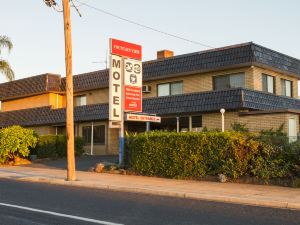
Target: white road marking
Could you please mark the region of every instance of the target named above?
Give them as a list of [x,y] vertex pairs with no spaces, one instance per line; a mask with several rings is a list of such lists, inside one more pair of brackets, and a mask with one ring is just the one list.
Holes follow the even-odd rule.
[[58,213],[50,211],[42,210],[28,207],[16,205],[11,204],[3,203],[0,202],[0,206],[2,206],[14,208],[30,211],[40,213],[47,214],[59,217],[63,217],[72,219],[77,220],[93,223],[97,224],[106,225],[124,225],[122,224],[114,223],[105,221],[97,220],[83,217],[70,215],[66,214]]

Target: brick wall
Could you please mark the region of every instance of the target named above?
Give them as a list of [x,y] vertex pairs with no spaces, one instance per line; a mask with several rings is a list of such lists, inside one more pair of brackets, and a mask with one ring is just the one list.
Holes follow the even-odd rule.
[[112,129],[108,128],[108,135],[107,150],[107,154],[112,155],[117,155],[119,151],[119,129]]
[[252,68],[253,72],[253,82],[254,84],[253,89],[255,90],[262,91],[262,73],[276,77],[275,78],[275,94],[277,95],[281,95],[281,79],[284,79],[292,81],[292,86],[293,84],[292,91],[293,98],[298,98],[298,79],[294,77],[282,74],[271,70],[265,69],[258,67],[254,67]]
[[23,109],[29,108],[33,108],[47,106],[49,105],[49,94],[41,94],[43,95],[38,95],[25,98],[12,100],[8,101],[4,101],[2,102],[1,111],[9,111]]
[[27,129],[31,129],[35,131],[38,135],[55,135],[56,132],[55,127],[51,126],[40,126],[36,127],[26,127]]
[[89,105],[91,104],[95,104],[108,103],[109,99],[109,89],[107,88],[101,88],[103,89],[89,90],[91,91],[78,92],[74,94],[74,97],[82,95],[86,95],[87,100],[87,104]]
[[52,108],[61,108],[66,106],[65,98],[63,95],[54,93],[46,93],[48,94],[43,94],[17,99],[5,101],[2,102],[1,111],[3,112],[23,109],[41,107],[48,106],[52,106]]
[[151,87],[151,93],[144,93],[143,96],[145,98],[152,97],[156,97],[157,95],[157,84],[166,83],[170,82],[183,81],[183,89],[184,93],[189,93],[198,92],[209,91],[213,90],[213,76],[225,75],[228,74],[244,72],[245,74],[245,87],[248,88],[252,89],[253,87],[252,71],[250,67],[246,67],[244,68],[227,70],[207,73],[191,75],[184,76],[172,78],[163,79],[152,81],[147,81],[142,84],[146,85],[150,85]]
[[[236,123],[246,124],[246,127],[252,132],[258,132],[262,130],[271,129],[275,129],[279,128],[284,123],[284,132],[288,133],[288,118],[292,117],[296,119],[297,129],[297,134],[299,131],[299,119],[298,115],[290,113],[263,114],[255,115],[239,116],[237,112],[225,112],[225,130],[231,130],[231,124]],[[209,129],[214,129],[216,128],[221,129],[221,113],[212,113],[210,114],[203,114],[202,118],[203,122],[203,126]]]

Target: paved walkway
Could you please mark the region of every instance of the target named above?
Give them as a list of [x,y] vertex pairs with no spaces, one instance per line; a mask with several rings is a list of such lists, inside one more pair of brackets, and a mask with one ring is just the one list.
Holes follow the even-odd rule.
[[12,179],[24,181],[37,182],[44,182],[54,184],[89,188],[108,189],[112,190],[141,193],[197,199],[215,201],[244,204],[294,209],[300,210],[300,189],[262,185],[255,185],[228,183],[207,182],[201,181],[177,180],[139,176],[111,174],[105,173],[100,174],[89,172],[78,171],[77,174],[78,181],[73,182],[65,181],[66,175],[66,171],[62,169],[44,168],[38,168],[22,166],[15,166],[11,167],[0,167],[0,178]]

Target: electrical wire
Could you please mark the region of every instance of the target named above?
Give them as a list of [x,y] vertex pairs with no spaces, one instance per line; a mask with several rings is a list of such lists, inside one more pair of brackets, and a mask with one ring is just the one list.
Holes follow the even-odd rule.
[[163,31],[160,30],[134,21],[123,17],[121,17],[105,10],[98,8],[89,4],[85,2],[80,2],[82,1],[74,0],[77,2],[81,4],[81,6],[85,6],[89,8],[97,11],[102,13],[113,17],[121,20],[138,26],[146,29],[151,30],[158,33],[172,37],[178,39],[188,42],[208,48],[214,48],[214,47],[203,43],[185,38],[181,36],[176,35]]
[[72,8],[73,6],[76,10],[79,16],[82,17],[82,16],[78,8],[74,3],[73,0],[71,0],[72,4]]

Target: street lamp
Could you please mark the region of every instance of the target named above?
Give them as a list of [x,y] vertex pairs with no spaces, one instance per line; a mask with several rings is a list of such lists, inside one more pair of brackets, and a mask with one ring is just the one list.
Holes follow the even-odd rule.
[[224,120],[224,116],[225,110],[226,109],[222,108],[220,110],[222,121],[222,131],[223,133],[225,129]]

